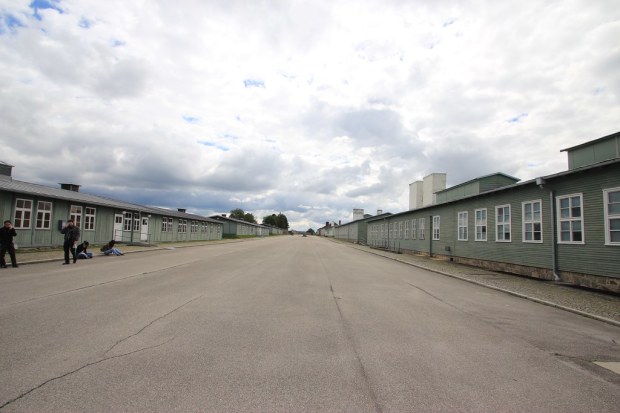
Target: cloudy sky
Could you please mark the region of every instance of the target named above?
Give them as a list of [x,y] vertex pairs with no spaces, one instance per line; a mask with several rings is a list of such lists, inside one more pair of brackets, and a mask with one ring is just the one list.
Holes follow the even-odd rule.
[[176,208],[207,215],[243,208],[259,218],[272,213],[284,212],[294,229],[318,228],[328,221],[351,221],[353,208],[399,212],[408,209],[408,184],[433,172],[447,172],[449,186],[493,172],[503,172],[525,180],[566,170],[566,155],[559,150],[620,131],[620,9],[616,0],[464,1],[438,0],[271,1],[235,0],[26,0],[0,0],[0,160],[14,165],[13,178],[57,187],[59,181],[82,184],[82,191],[148,205]]

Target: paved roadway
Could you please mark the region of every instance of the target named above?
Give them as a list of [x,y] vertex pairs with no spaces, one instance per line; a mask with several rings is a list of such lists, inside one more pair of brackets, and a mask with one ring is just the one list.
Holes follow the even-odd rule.
[[257,241],[142,253],[61,266],[58,262],[29,265],[0,275],[0,411],[76,411],[103,412],[239,411],[286,412],[304,411],[371,412],[618,412],[620,404],[620,376],[591,361],[620,361],[620,328],[604,323],[396,262],[320,238],[276,237]]

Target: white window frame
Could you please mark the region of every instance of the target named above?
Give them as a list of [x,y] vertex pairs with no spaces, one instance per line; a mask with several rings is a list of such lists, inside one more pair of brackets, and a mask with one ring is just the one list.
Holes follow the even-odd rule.
[[611,220],[620,220],[620,211],[612,213],[610,213],[610,205],[612,204],[609,199],[609,194],[617,192],[620,193],[620,187],[616,188],[612,188],[603,190],[604,196],[604,200],[603,207],[604,205],[605,227],[605,245],[612,246],[620,246],[620,241],[612,241],[611,232],[612,232],[611,225]]
[[[495,206],[495,228],[496,242],[512,242],[512,234],[513,236],[512,227],[512,209],[510,204],[501,205]],[[502,213],[502,219],[500,222],[500,209],[503,211],[508,210],[508,221],[504,221],[505,212]],[[506,225],[508,228],[508,240],[506,237]],[[500,232],[500,226],[503,230]],[[500,233],[502,235],[500,238]]]
[[409,239],[410,235],[410,221],[408,220],[406,220],[404,224],[405,229],[404,230],[404,237],[405,239]]
[[[487,208],[480,208],[475,210],[475,241],[486,242],[488,238],[488,224],[487,226],[488,218],[488,213]],[[478,219],[479,212],[484,214],[484,219]]]
[[33,201],[29,199],[25,199],[17,198],[15,204],[15,213],[13,223],[14,229],[30,229],[32,224],[32,213]]
[[432,231],[432,240],[435,241],[439,241],[440,239],[440,216],[438,215],[436,216],[432,216],[432,226],[433,224]]
[[419,218],[419,238],[420,240],[424,240],[425,238],[425,218]]
[[96,208],[90,207],[85,207],[84,210],[84,230],[94,231],[95,230]]
[[[542,199],[527,201],[522,202],[522,242],[527,243],[543,243],[543,231],[542,208]],[[526,240],[526,235],[528,231],[527,228],[528,224],[532,226],[532,240]],[[526,211],[526,206],[531,205],[531,218],[528,219]],[[535,212],[534,207],[537,203],[539,207],[539,216],[537,219],[535,216]],[[540,233],[540,240],[535,239],[535,234],[538,232]],[[537,223],[539,226],[539,232],[534,230]]]
[[402,234],[403,236],[403,223],[401,220],[398,224],[398,239],[403,239]]
[[196,221],[191,221],[191,227],[190,229],[192,233],[197,233],[199,230],[198,222]]
[[168,232],[168,221],[167,217],[162,217],[162,221],[161,230],[162,233],[167,232]]
[[468,211],[461,211],[457,213],[458,233],[457,237],[458,241],[468,241]]
[[187,233],[187,220],[185,219],[179,219],[178,222],[178,233]]
[[133,214],[132,212],[126,212],[124,213],[123,222],[123,231],[130,231],[132,230],[132,226]]
[[75,226],[79,228],[82,228],[81,224],[82,220],[82,214],[83,210],[82,206],[78,205],[72,205],[71,204],[70,209],[69,219],[74,221]]
[[[584,218],[583,193],[575,193],[577,194],[564,195],[556,197],[557,227],[557,240],[558,244],[585,244],[585,222]],[[579,198],[580,206],[580,216],[577,218],[572,216],[563,218],[561,214],[562,210],[561,205],[561,201],[565,199],[569,199],[569,210],[572,214],[572,198]],[[571,240],[567,241],[562,240],[562,223],[569,223]],[[581,240],[577,241],[573,241],[574,229],[574,224],[579,221],[581,228]]]
[[417,221],[416,219],[412,219],[411,222],[411,239],[417,239]]
[[48,230],[51,229],[51,220],[53,204],[51,201],[37,201],[37,212],[35,226],[36,229]]
[[141,223],[140,216],[138,213],[134,213],[133,218],[133,231],[140,231],[140,227]]

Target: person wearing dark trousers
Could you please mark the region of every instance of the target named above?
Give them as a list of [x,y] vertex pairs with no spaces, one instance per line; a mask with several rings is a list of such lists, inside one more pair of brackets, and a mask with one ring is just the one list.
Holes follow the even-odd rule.
[[17,236],[16,232],[12,225],[11,221],[8,220],[4,221],[4,226],[0,230],[0,268],[7,268],[5,258],[6,252],[8,251],[11,261],[12,267],[17,268],[18,266],[15,253],[15,249],[13,241],[13,237]]
[[68,220],[68,221],[66,226],[62,228],[61,233],[64,234],[64,242],[63,246],[64,252],[64,261],[63,265],[70,264],[69,256],[69,252],[71,252],[73,260],[73,263],[76,263],[77,259],[75,244],[80,238],[80,232],[79,227],[75,226],[74,221],[72,219]]

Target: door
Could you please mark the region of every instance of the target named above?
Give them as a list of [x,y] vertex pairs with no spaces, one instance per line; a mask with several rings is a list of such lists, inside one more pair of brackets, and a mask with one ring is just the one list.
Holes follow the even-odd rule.
[[123,215],[121,214],[115,214],[114,227],[113,239],[116,241],[122,241],[123,223]]
[[148,221],[149,221],[148,217],[142,217],[141,234],[141,241],[148,241]]

